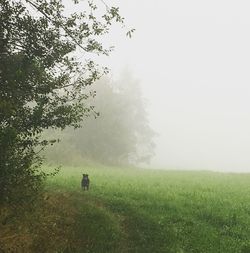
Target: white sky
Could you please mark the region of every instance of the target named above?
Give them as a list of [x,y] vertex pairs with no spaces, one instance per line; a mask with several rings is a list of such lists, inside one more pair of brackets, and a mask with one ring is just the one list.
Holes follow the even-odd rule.
[[118,75],[125,66],[129,66],[133,73],[141,82],[141,86],[145,96],[149,101],[149,113],[151,125],[160,135],[157,140],[156,156],[151,165],[169,168],[192,169],[205,169],[229,171],[250,171],[250,14],[250,1],[232,0],[157,0],[153,1],[145,0],[122,0],[113,2],[121,7],[121,12],[126,18],[128,26],[136,27],[136,32],[131,40],[124,38],[122,31],[112,35],[112,41],[116,46],[116,50],[107,61],[115,75]]
[[159,135],[157,142],[156,156],[151,165],[168,168],[191,169],[207,169],[223,171],[250,171],[250,14],[250,4],[249,0],[159,0],[152,1],[146,0],[107,0],[107,4],[120,6],[121,14],[125,17],[128,27],[136,28],[136,32],[131,40],[124,36],[125,30],[115,29],[110,38],[110,43],[116,46],[115,52],[108,58],[102,61],[110,67],[114,76],[118,76],[125,67],[129,67],[134,75],[141,81],[141,87],[145,96],[149,102],[148,108],[151,125]]

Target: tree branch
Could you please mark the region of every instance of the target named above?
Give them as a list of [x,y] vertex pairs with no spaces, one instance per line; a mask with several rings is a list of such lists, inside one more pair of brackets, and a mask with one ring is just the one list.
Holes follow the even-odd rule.
[[[38,8],[38,7],[35,3],[30,0],[24,0],[28,3],[35,8],[35,10],[39,12],[44,16],[51,22],[55,25],[58,25],[58,23],[57,23],[52,19],[44,12]],[[60,25],[59,25],[65,32],[73,41],[76,45],[77,45],[82,49],[85,51],[87,50],[77,41],[77,39],[72,36],[67,29],[67,27],[66,27],[62,24]]]

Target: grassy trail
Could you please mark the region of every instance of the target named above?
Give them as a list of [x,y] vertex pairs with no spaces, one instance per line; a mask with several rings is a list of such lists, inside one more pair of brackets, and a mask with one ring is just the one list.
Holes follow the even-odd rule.
[[[70,168],[64,167],[57,176],[49,179],[46,185],[46,193],[40,207],[33,211],[22,214],[19,218],[12,220],[6,225],[0,225],[0,249],[4,249],[3,253],[14,252],[20,252],[69,253],[250,253],[250,174],[227,174],[208,172],[187,172],[131,169],[109,168]],[[83,191],[80,186],[81,178],[83,173],[88,173],[91,181],[89,191]],[[51,168],[45,168],[48,172]]]

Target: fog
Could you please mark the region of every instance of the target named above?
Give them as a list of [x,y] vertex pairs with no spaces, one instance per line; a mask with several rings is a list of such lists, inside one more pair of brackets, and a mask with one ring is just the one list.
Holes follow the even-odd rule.
[[118,29],[113,32],[110,42],[116,46],[115,52],[107,59],[103,61],[111,68],[114,78],[121,72],[124,67],[129,67],[135,76],[140,80],[143,93],[148,102],[148,109],[151,126],[159,135],[156,141],[156,155],[151,164],[152,167],[187,169],[206,169],[222,171],[250,171],[250,87],[249,83],[250,79],[249,71],[250,67],[250,37],[249,28],[250,22],[249,9],[250,5],[249,1],[227,1],[223,0],[202,1],[186,0],[170,1],[163,0],[151,1],[141,1],[124,0],[113,2],[120,7],[122,15],[126,17],[126,25],[137,29],[132,39],[126,39],[123,32]]
[[[132,73],[140,82],[143,95],[148,101],[148,114],[151,127],[158,133],[156,140],[156,154],[151,163],[151,167],[171,169],[196,169],[222,171],[250,172],[250,77],[249,73],[250,67],[250,18],[249,13],[250,3],[246,0],[242,1],[210,0],[212,1],[184,0],[171,1],[161,0],[152,1],[144,0],[122,0],[118,1],[108,0],[106,4],[119,6],[121,13],[126,19],[126,28],[122,29],[116,26],[104,41],[109,45],[115,45],[115,51],[108,57],[101,57],[97,60],[111,69],[112,79],[118,79],[124,68],[129,68]],[[125,37],[126,30],[132,28],[136,29],[132,39]]]

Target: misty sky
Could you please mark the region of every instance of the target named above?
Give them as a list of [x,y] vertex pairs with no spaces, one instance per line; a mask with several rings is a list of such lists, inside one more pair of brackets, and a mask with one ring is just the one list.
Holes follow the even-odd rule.
[[128,67],[136,78],[140,81],[143,93],[148,102],[149,117],[152,128],[158,133],[156,155],[151,165],[157,167],[185,169],[206,169],[222,171],[250,171],[250,14],[250,2],[246,0],[212,0],[208,1],[194,0],[157,0],[153,1],[145,0],[105,0],[107,4],[120,6],[121,14],[125,17],[128,28],[137,28],[133,38],[129,39],[125,37],[126,30],[115,28],[111,34],[105,38],[105,43],[117,46],[115,50],[110,57],[98,59],[103,64],[110,67],[113,77],[117,78],[124,69]]
[[205,169],[229,171],[250,171],[250,14],[250,1],[243,1],[213,0],[207,1],[195,0],[177,0],[173,1],[159,0],[153,1],[143,0],[122,0],[113,2],[120,6],[122,15],[126,17],[128,26],[136,28],[136,32],[131,40],[124,38],[122,31],[116,31],[112,36],[111,43],[116,44],[116,50],[106,62],[111,68],[114,76],[118,75],[126,65],[140,81],[144,95],[149,101],[148,111],[152,127],[160,134],[157,140],[156,156],[151,165],[169,168],[192,169]]

